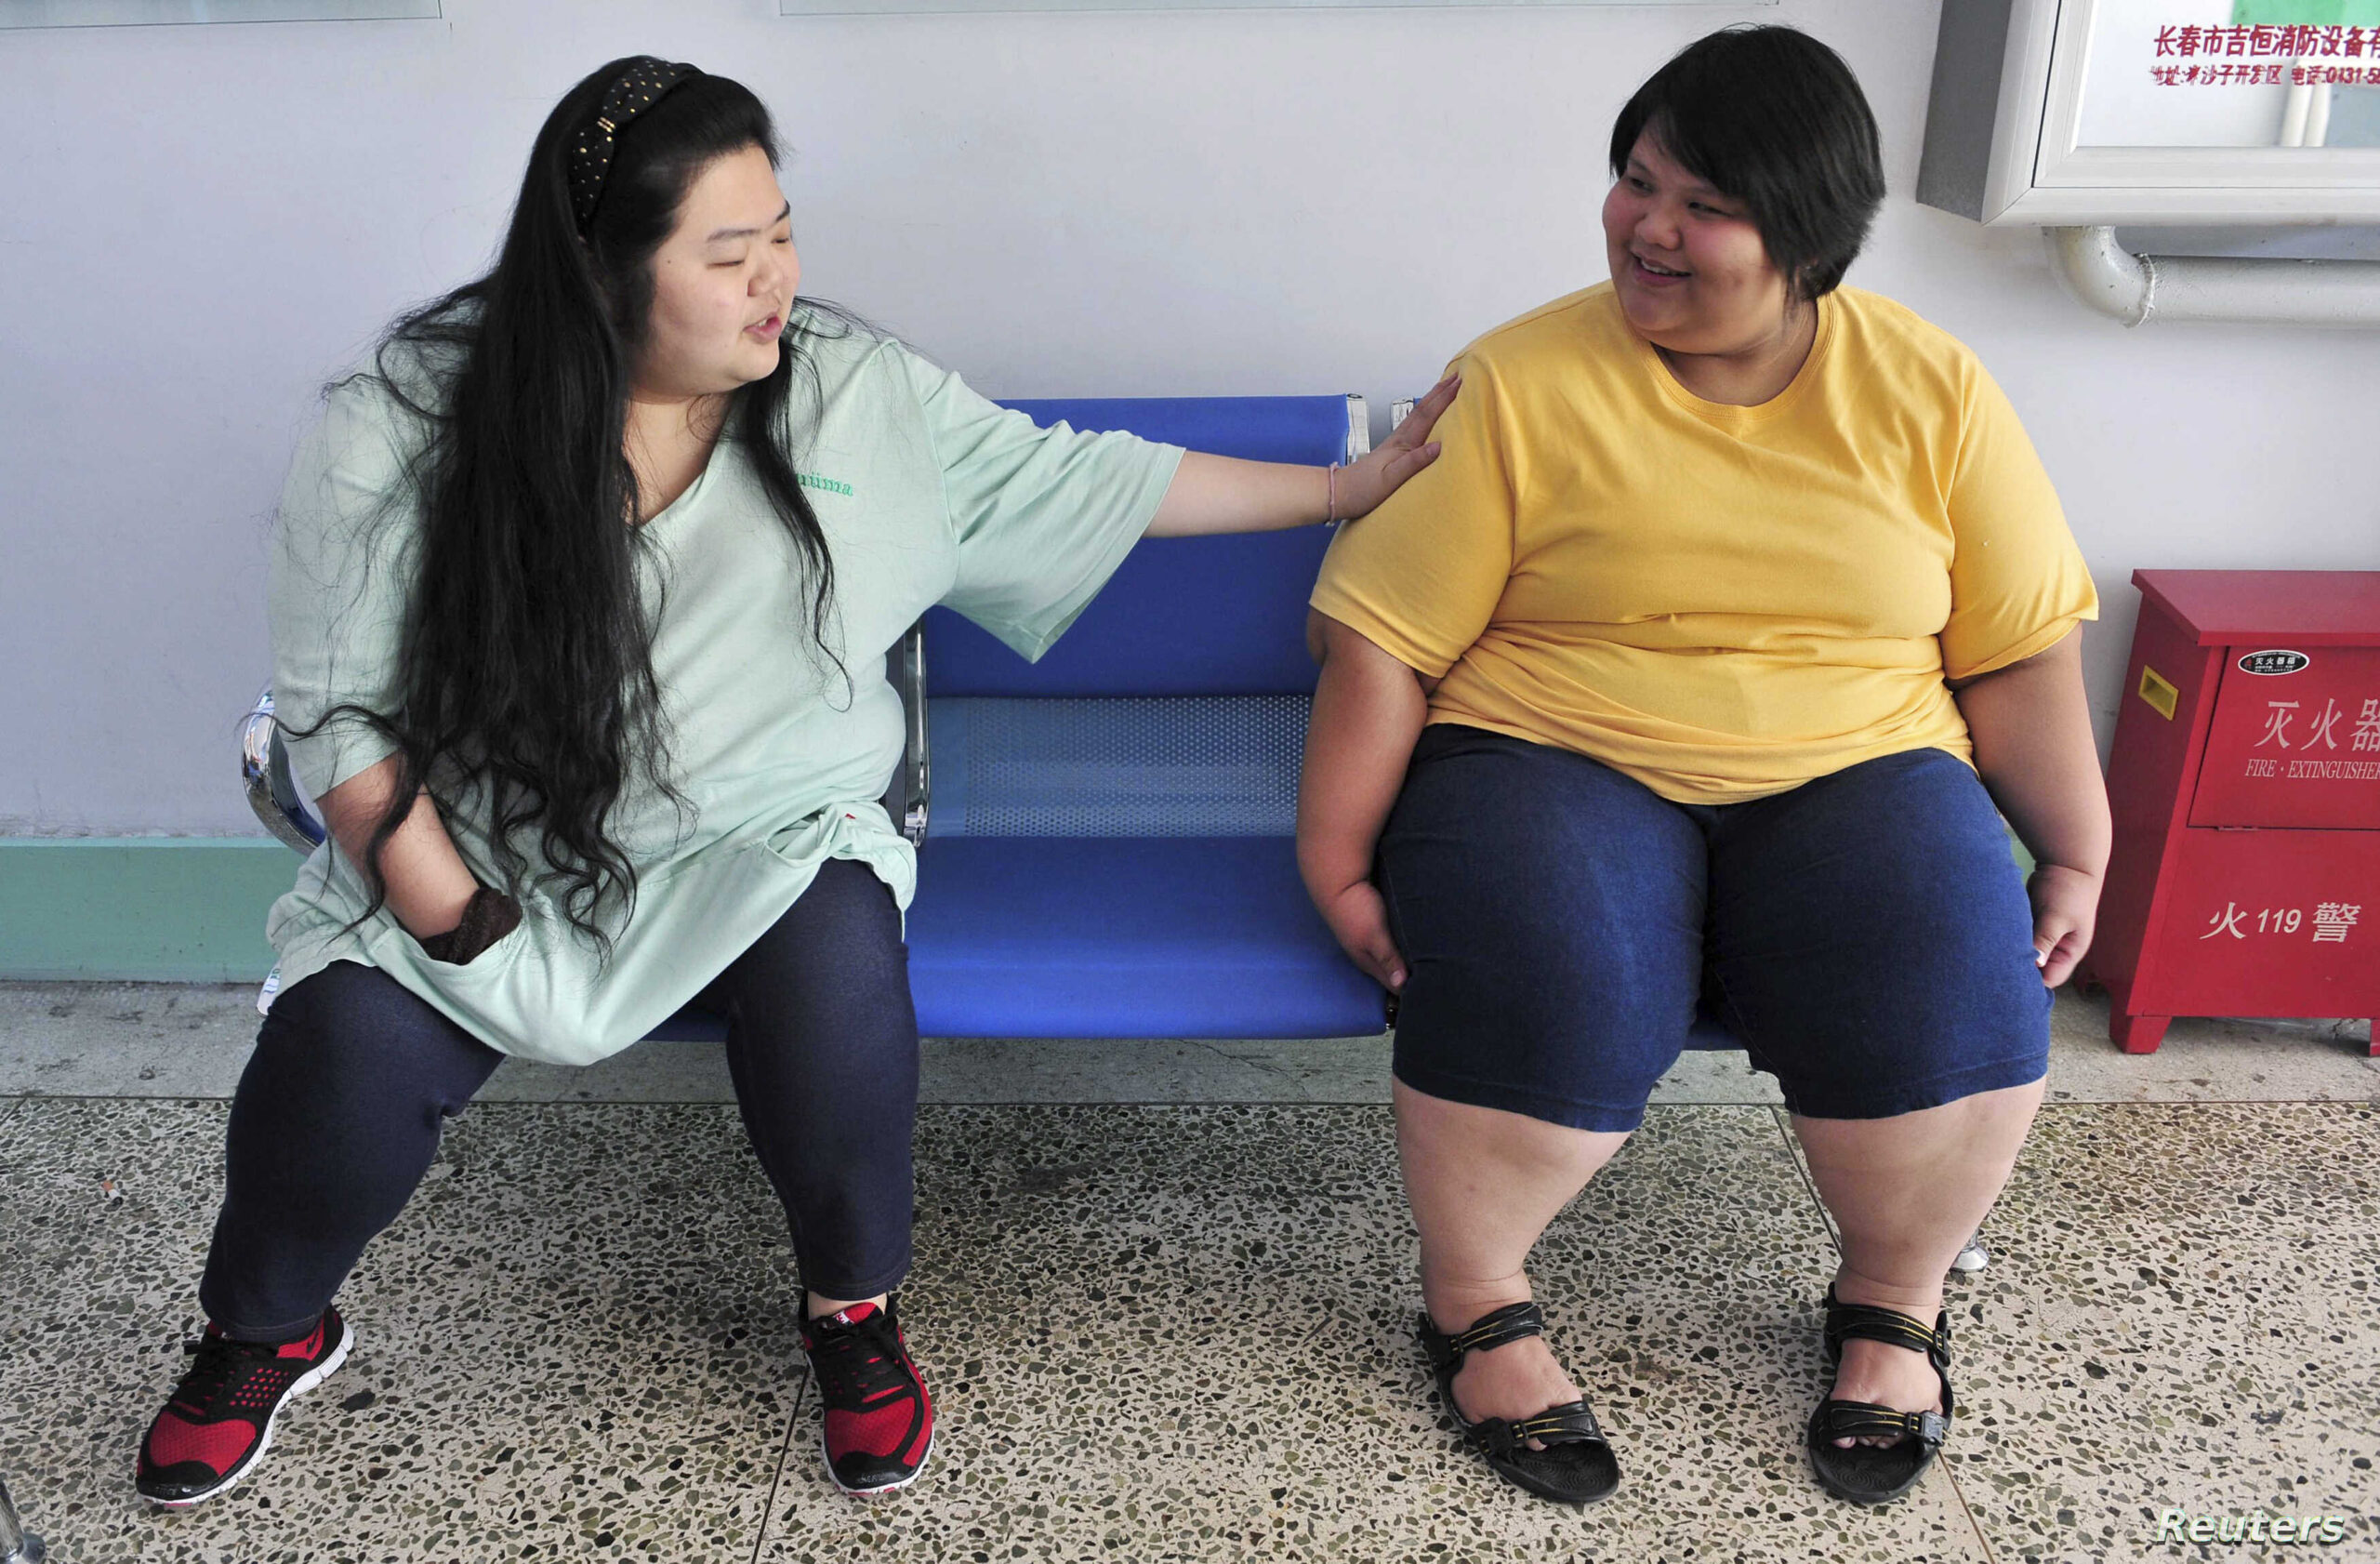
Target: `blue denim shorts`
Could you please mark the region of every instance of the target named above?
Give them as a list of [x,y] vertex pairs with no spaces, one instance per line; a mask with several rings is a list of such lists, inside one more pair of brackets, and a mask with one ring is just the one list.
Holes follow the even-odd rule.
[[1678,805],[1589,757],[1461,724],[1425,726],[1379,848],[1378,878],[1408,973],[1395,1039],[1394,1074],[1417,1092],[1592,1131],[1630,1131],[1700,1014],[1733,1034],[1800,1115],[1831,1119],[1885,1118],[2041,1080],[2047,1070],[2049,996],[2034,961],[2030,905],[2001,820],[1974,770],[1946,751],[1921,749],[1863,762],[1772,797],[1727,805]]

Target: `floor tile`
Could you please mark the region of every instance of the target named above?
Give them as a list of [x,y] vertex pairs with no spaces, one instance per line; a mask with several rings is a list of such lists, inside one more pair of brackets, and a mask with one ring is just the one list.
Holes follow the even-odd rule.
[[522,1060],[509,1060],[498,1077],[511,1076],[515,1091],[545,1100],[598,1103],[734,1103],[734,1092],[722,1046],[715,1041],[642,1042],[590,1066],[573,1067],[540,1065]]
[[945,1103],[1105,1102],[1167,1103],[1266,1102],[1387,1103],[1389,1043],[1385,1036],[1306,1040],[1042,1040],[970,1039],[930,1040],[925,1049],[924,1100]]
[[1937,1477],[1909,1503],[1876,1514],[1829,1502],[1806,1477],[1797,1435],[1822,1387],[1814,1307],[1832,1264],[1828,1242],[1765,1108],[1655,1108],[1645,1131],[1548,1235],[1534,1267],[1556,1340],[1613,1435],[1629,1478],[1614,1500],[1582,1513],[1528,1499],[1454,1446],[1411,1335],[1413,1247],[1382,1110],[1268,1108],[940,1108],[921,1118],[919,1268],[903,1306],[945,1415],[933,1465],[917,1488],[866,1507],[840,1498],[800,1452],[787,1466],[761,1559],[1143,1559],[1527,1557],[1907,1559],[1982,1557],[1954,1493]]
[[111,1095],[227,1097],[235,1084],[258,1023],[254,987],[126,984],[0,984],[0,1093],[64,1096]]
[[1783,1101],[1775,1077],[1754,1069],[1740,1050],[1686,1050],[1655,1085],[1649,1102],[1659,1105],[1770,1106]]
[[2370,1055],[2370,1023],[2265,1021],[2211,1018],[2176,1018],[2158,1051],[2147,1055],[2125,1055],[2106,1035],[2109,1002],[2106,994],[2080,994],[2062,989],[2053,1012],[2053,1043],[2048,1098],[2053,1102],[2380,1101],[2380,1059]]
[[343,1372],[294,1409],[254,1479],[191,1513],[151,1513],[129,1493],[130,1450],[175,1371],[218,1174],[220,1104],[26,1100],[0,1123],[0,1354],[11,1393],[0,1427],[0,1468],[58,1559],[429,1560],[499,1558],[972,1559],[1506,1558],[1931,1560],[1986,1557],[1970,1509],[1998,1561],[2228,1556],[2152,1544],[2155,1513],[2349,1515],[2362,1527],[2320,1557],[2373,1557],[2379,1436],[2380,1109],[2355,1104],[2052,1107],[1992,1221],[1993,1267],[1952,1285],[1961,1406],[1948,1462],[1906,1502],[1874,1513],[1827,1501],[1807,1478],[1798,1428],[1823,1385],[1815,1337],[1831,1245],[1770,1108],[1665,1107],[1547,1237],[1535,1267],[1557,1345],[1613,1432],[1629,1478],[1618,1497],[1581,1514],[1528,1500],[1454,1446],[1409,1335],[1412,1253],[1386,1112],[1371,1107],[940,1106],[919,1118],[919,1266],[903,1305],[945,1415],[934,1464],[918,1488],[868,1505],[834,1494],[818,1466],[780,1218],[728,1107],[483,1105],[452,1128],[432,1177],[344,1292],[361,1341]]
[[2380,1110],[2365,1104],[2054,1107],[2044,1110],[1989,1228],[1997,1258],[1952,1308],[1960,1412],[1949,1450],[1958,1482],[2000,1562],[2231,1557],[2239,1548],[2155,1543],[2158,1512],[2353,1517],[2343,1544],[2284,1553],[2341,1560],[2380,1557]]
[[[926,1102],[1288,1102],[1384,1104],[1388,1099],[1388,1042],[1383,1037],[1288,1040],[927,1039],[921,1093]],[[245,1063],[257,1027],[253,987],[0,982],[0,1095],[226,1098]],[[2054,1013],[2050,1101],[2380,1100],[2380,1061],[2369,1056],[2369,1026],[2357,1023],[2178,1019],[2158,1054],[2124,1056],[2106,1040],[2106,998],[2061,990]],[[483,1102],[726,1103],[732,1094],[718,1044],[641,1045],[585,1069],[508,1061],[481,1094]],[[1686,1053],[1655,1088],[1655,1103],[1777,1104],[1774,1079],[1752,1070],[1741,1053]]]
[[30,1105],[0,1176],[0,1208],[20,1256],[0,1316],[12,1405],[0,1449],[14,1491],[60,1560],[748,1557],[803,1381],[781,1222],[731,1113],[710,1108],[477,1108],[452,1130],[433,1176],[341,1293],[359,1337],[348,1366],[284,1417],[270,1459],[238,1489],[185,1513],[159,1514],[138,1502],[128,1483],[135,1442],[175,1376],[218,1182],[223,1108],[216,1105],[56,1102]]

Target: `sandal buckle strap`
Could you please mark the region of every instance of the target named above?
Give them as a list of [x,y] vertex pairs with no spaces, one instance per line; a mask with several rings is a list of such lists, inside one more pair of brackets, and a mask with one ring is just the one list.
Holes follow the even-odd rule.
[[1448,1349],[1458,1358],[1472,1351],[1488,1349],[1543,1333],[1545,1322],[1541,1309],[1535,1302],[1523,1302],[1500,1308],[1475,1320],[1468,1329],[1447,1339]]
[[1558,1443],[1558,1436],[1605,1438],[1598,1422],[1582,1401],[1565,1408],[1556,1408],[1512,1424],[1513,1434],[1519,1438],[1537,1438]]
[[1947,1438],[1949,1418],[1936,1412],[1908,1412],[1873,1403],[1830,1399],[1821,1404],[1818,1419],[1820,1438],[1861,1438],[1888,1435],[1915,1438],[1929,1448],[1938,1448]]
[[1468,1438],[1493,1454],[1508,1454],[1533,1438],[1550,1447],[1567,1443],[1608,1443],[1607,1439],[1587,1404],[1582,1400],[1550,1408],[1529,1418],[1517,1420],[1488,1418],[1463,1425]]
[[[1505,1306],[1475,1320],[1468,1329],[1450,1334],[1440,1332],[1425,1309],[1417,1317],[1418,1335],[1432,1365],[1442,1404],[1466,1444],[1483,1454],[1491,1468],[1520,1488],[1564,1503],[1585,1504],[1609,1494],[1619,1479],[1609,1443],[1583,1398],[1518,1419],[1484,1418],[1474,1423],[1463,1415],[1452,1385],[1465,1354],[1540,1334],[1546,1327],[1542,1312],[1532,1301]],[[1525,1448],[1533,1441],[1563,1455],[1529,1457]]]
[[1839,1360],[1843,1343],[1849,1339],[1868,1339],[1924,1354],[1938,1371],[1947,1369],[1950,1359],[1950,1332],[1947,1312],[1938,1315],[1935,1326],[1929,1330],[1923,1322],[1894,1310],[1837,1301],[1831,1289],[1827,1298],[1824,1340],[1830,1360]]

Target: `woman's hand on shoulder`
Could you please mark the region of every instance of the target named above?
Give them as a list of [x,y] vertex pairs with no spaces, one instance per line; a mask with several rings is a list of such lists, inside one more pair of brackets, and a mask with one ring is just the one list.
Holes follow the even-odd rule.
[[2053,864],[2041,864],[2027,883],[2033,913],[2035,950],[2045,986],[2055,988],[2065,981],[2092,943],[2102,878],[2079,869]]
[[1338,473],[1335,485],[1335,520],[1352,520],[1368,513],[1417,472],[1435,459],[1441,446],[1428,438],[1436,421],[1454,400],[1461,387],[1460,376],[1450,374],[1416,403],[1408,416],[1382,444]]

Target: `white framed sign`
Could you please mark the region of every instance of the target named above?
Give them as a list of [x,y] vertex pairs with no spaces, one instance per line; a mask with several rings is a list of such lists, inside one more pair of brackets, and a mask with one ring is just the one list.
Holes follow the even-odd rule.
[[781,15],[889,15],[935,13],[998,13],[1072,11],[1177,11],[1210,9],[1570,7],[1585,6],[1694,6],[1745,9],[1775,7],[1780,0],[778,0]]
[[0,30],[16,29],[346,20],[403,20],[442,17],[441,0],[0,0]]
[[1922,202],[1989,223],[2060,225],[2220,222],[2380,222],[2380,0],[1945,0],[1918,193]]

